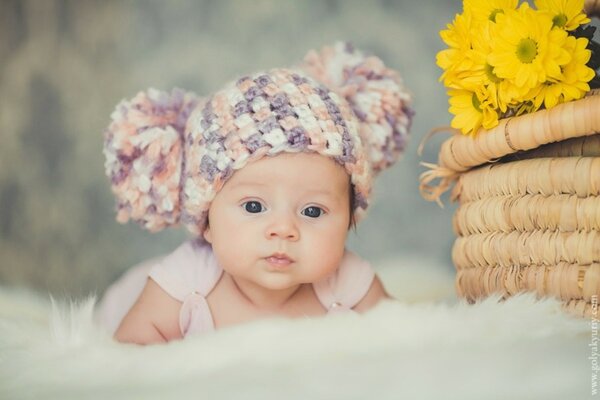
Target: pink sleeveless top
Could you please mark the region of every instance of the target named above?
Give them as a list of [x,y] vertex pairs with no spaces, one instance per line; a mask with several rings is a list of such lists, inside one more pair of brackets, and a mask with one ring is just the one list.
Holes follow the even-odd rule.
[[[223,272],[217,262],[210,245],[205,243],[191,240],[184,243],[170,254],[160,259],[150,260],[131,269],[108,289],[97,310],[98,321],[114,333],[122,319],[139,295],[149,277],[171,296],[182,303],[179,315],[179,324],[181,332],[184,337],[214,330],[214,322],[206,298],[218,282]],[[330,312],[351,310],[365,296],[371,285],[375,275],[371,265],[346,249],[340,266],[334,273],[320,281],[313,283],[314,290],[320,302]]]

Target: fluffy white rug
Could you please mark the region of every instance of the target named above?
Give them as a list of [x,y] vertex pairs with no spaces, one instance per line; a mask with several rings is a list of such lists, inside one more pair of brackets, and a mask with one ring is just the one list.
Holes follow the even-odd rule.
[[340,314],[319,319],[289,320],[280,319],[264,320],[169,344],[143,347],[116,343],[94,323],[94,297],[77,302],[47,300],[39,295],[0,287],[0,399],[188,399],[196,397],[211,399],[441,399],[585,399],[591,396],[591,329],[589,321],[571,318],[562,312],[558,303],[552,300],[537,302],[527,294],[500,303],[493,298],[473,306],[451,300],[452,277],[438,268],[398,267],[399,263],[391,262],[380,273],[389,292],[403,300],[383,303],[365,315]]

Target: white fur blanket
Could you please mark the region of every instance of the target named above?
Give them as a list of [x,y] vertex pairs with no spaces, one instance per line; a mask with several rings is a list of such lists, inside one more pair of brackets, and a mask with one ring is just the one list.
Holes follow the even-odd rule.
[[[164,345],[144,346],[118,344],[94,322],[94,297],[77,302],[51,301],[39,295],[0,287],[0,399],[209,399],[478,399],[584,399],[591,396],[591,322],[566,316],[554,300],[535,301],[532,295],[522,295],[500,303],[492,298],[473,306],[447,299],[453,284],[451,278],[437,270],[418,267],[420,271],[404,268],[382,270],[381,276],[389,291],[403,301],[386,301],[365,315],[340,314],[317,319],[292,320],[276,319],[259,321]],[[430,298],[422,298],[425,291]]]

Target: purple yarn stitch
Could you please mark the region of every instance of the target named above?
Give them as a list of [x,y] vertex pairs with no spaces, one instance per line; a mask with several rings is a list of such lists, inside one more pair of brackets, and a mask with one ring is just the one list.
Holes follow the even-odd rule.
[[244,94],[245,99],[248,101],[252,101],[255,97],[259,96],[264,95],[264,93],[261,89],[256,86],[251,86]]
[[197,105],[199,101],[191,101],[181,110],[184,103],[185,93],[182,89],[173,89],[171,96],[167,93],[162,93],[153,105],[154,114],[166,114],[169,110],[176,109],[181,109],[180,111],[177,115],[177,119],[173,123],[173,125],[178,132],[183,132],[190,114]]
[[298,86],[304,83],[307,83],[308,81],[309,80],[305,77],[301,77],[300,75],[294,73],[291,76],[293,83]]
[[407,105],[403,105],[402,108],[401,108],[407,119],[406,129],[407,133],[411,129],[414,115],[416,114],[414,110],[414,109]]
[[254,134],[249,137],[244,143],[249,152],[252,153],[258,149],[264,146],[266,143],[260,134]]
[[215,161],[213,159],[206,155],[204,155],[201,160],[200,169],[200,173],[206,176],[208,180],[212,182],[218,171]]
[[334,157],[339,164],[343,165],[349,162],[353,164],[356,160],[353,154],[354,146],[348,131],[348,126],[342,116],[341,111],[335,102],[330,98],[328,89],[325,86],[321,85],[315,89],[315,91],[323,101],[326,106],[329,115],[336,125],[341,126],[343,130],[342,139],[342,155]]
[[194,139],[192,135],[190,134],[188,134],[185,140],[187,146],[190,146],[194,143]]
[[358,108],[358,107],[351,103],[350,105],[351,105],[352,110],[357,117],[361,122],[366,122],[367,118],[367,114]]
[[284,93],[277,93],[276,95],[272,97],[270,102],[271,104],[271,109],[278,109],[286,105],[290,106],[289,105],[289,100],[286,94]]
[[234,106],[234,108],[233,113],[235,118],[238,118],[240,115],[248,113],[252,110],[248,102],[244,100],[243,100],[239,102]]
[[205,130],[209,128],[211,124],[205,119],[203,118],[200,123],[202,129]]
[[258,129],[261,133],[265,134],[275,129],[280,128],[280,126],[275,117],[271,116],[258,124]]
[[355,163],[356,159],[352,153],[354,146],[348,131],[348,129],[345,125],[343,128],[342,142],[342,146],[343,150],[341,156],[337,156],[336,159],[343,165],[346,163]]
[[291,147],[297,149],[301,149],[306,147],[311,143],[303,127],[298,126],[291,129],[287,134],[288,143],[289,143]]
[[164,156],[161,156],[155,166],[154,166],[152,174],[155,175],[160,174],[166,168],[166,164]]
[[324,100],[330,98],[329,95],[329,90],[322,85],[319,85],[314,88],[316,94],[317,93],[320,97],[320,98]]
[[296,116],[296,115],[292,108],[288,105],[284,105],[279,108],[274,110],[275,116],[276,114],[277,119],[282,119],[288,116]]
[[254,79],[254,81],[258,87],[262,89],[262,88],[266,86],[273,81],[271,79],[268,75],[261,75]]
[[128,175],[128,173],[124,168],[120,168],[117,173],[112,175],[111,178],[111,180],[112,184],[117,185],[121,183]]
[[358,191],[356,192],[355,193],[355,207],[358,208],[366,209],[368,205],[368,203],[364,196],[360,193]]
[[207,101],[202,111],[202,115],[204,119],[205,119],[209,122],[212,122],[216,116],[213,112],[212,105],[212,99],[209,101]]

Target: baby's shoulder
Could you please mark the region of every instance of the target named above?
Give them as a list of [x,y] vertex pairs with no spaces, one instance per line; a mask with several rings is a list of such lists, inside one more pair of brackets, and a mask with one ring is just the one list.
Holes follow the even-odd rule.
[[172,340],[182,337],[179,331],[178,316],[178,311],[182,304],[172,297],[155,282],[153,280],[146,277],[142,289],[133,303],[119,320],[118,326],[114,334],[115,339],[122,342],[129,342],[141,344],[147,344]]
[[346,250],[342,265],[338,271],[338,290],[342,291],[349,298],[348,302],[352,303],[352,309],[358,312],[365,312],[377,304],[381,300],[389,297],[381,281],[376,274],[374,269],[370,263],[356,254]]
[[171,253],[164,257],[161,261],[154,264],[149,270],[148,275],[156,284],[172,297],[182,303],[188,295],[192,293],[196,293],[206,297],[213,288],[222,272],[216,261],[210,245],[202,242],[192,240],[184,243]]
[[347,249],[346,249],[339,267],[336,271],[330,278],[330,285],[338,291],[347,292],[356,291],[361,292],[369,288],[375,276],[374,269],[370,263],[357,254]]
[[340,279],[350,279],[350,278],[366,280],[372,280],[374,274],[374,270],[371,264],[366,260],[354,252],[346,248],[341,263],[337,271],[337,274]]
[[179,311],[181,307],[181,302],[173,298],[156,283],[152,279],[148,279],[146,284],[136,303],[129,312],[131,320],[140,327],[146,326],[150,329],[155,328],[166,341],[183,338],[179,326]]
[[[132,269],[131,278],[142,277],[143,281],[143,289],[139,289],[137,298],[122,320],[116,335],[117,339],[124,341],[131,341],[139,343],[149,343],[159,341],[178,339],[182,337],[181,324],[181,315],[182,305],[190,294],[200,294],[204,296],[214,287],[216,276],[220,276],[220,270],[217,265],[209,245],[193,241],[187,241],[169,254],[147,261]],[[120,283],[119,287],[129,286]]]
[[365,296],[371,287],[375,277],[375,273],[370,263],[351,251],[346,249],[339,267],[335,272],[324,279],[313,284],[316,293],[320,300],[327,308],[331,308],[331,305],[338,304],[348,308],[352,308],[358,304]]

